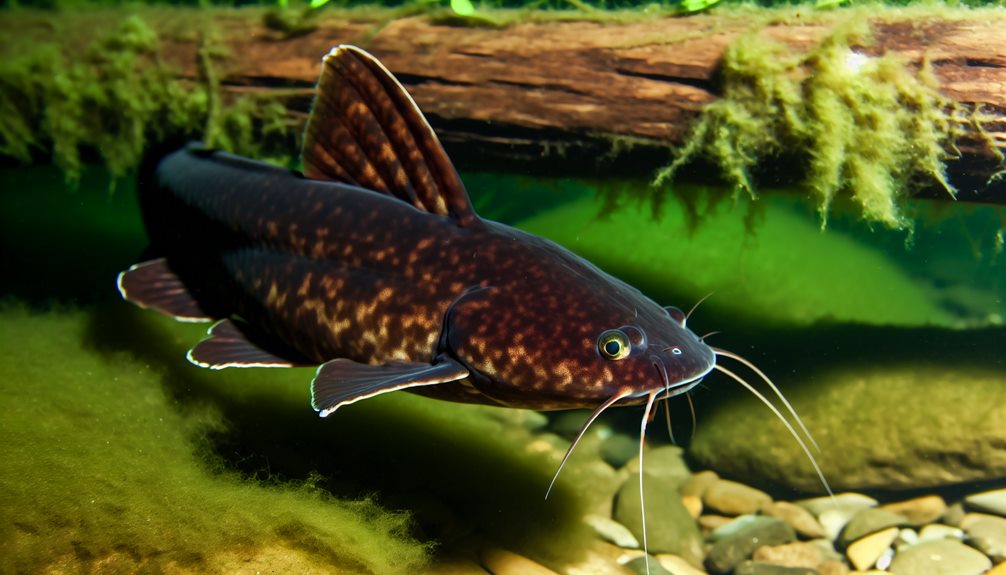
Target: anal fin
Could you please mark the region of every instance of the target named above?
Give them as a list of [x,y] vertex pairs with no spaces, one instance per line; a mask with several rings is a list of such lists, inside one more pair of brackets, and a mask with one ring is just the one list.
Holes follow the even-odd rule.
[[364,399],[389,392],[412,387],[438,384],[463,379],[469,375],[469,371],[461,364],[451,359],[442,359],[433,364],[394,361],[379,365],[369,365],[341,358],[329,361],[320,366],[312,383],[312,404],[322,417],[327,416],[340,407]]
[[187,357],[190,362],[198,366],[213,369],[222,369],[232,367],[298,367],[306,364],[285,356],[274,353],[265,349],[248,335],[248,329],[242,329],[235,320],[225,319],[213,325],[208,332],[208,337],[202,340],[188,352]]
[[204,322],[213,320],[200,306],[179,277],[170,268],[163,257],[136,264],[119,274],[117,283],[120,294],[124,299],[141,307],[152,309],[181,321],[192,322]]

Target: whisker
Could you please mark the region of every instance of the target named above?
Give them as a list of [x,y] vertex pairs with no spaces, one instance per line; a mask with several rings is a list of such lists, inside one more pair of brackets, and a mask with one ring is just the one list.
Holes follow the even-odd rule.
[[584,435],[589,427],[598,417],[602,412],[618,401],[628,396],[633,392],[628,388],[623,388],[618,392],[603,403],[590,415],[567,450],[545,494],[546,501],[558,477],[567,461],[578,443]]
[[719,348],[711,348],[718,355],[730,358],[735,360],[746,366],[759,376],[774,392],[795,419],[800,428],[818,453],[822,452],[817,443],[795,410],[778,388],[763,372],[752,363],[739,355]]
[[710,292],[695,303],[685,316],[683,323],[683,325],[687,323],[687,321],[695,310],[707,299],[712,296],[716,292]]
[[752,386],[732,371],[719,365],[714,365],[714,369],[718,370],[733,379],[753,394],[776,415],[785,426],[798,443],[810,461],[824,487],[829,495],[835,497],[824,475],[812,453],[803,440],[796,431],[792,425],[766,397]]
[[695,407],[690,393],[685,393],[688,403],[689,407],[691,416],[691,436],[693,439],[696,432],[696,427],[697,421]]
[[703,335],[698,338],[701,341],[703,341],[708,337],[722,333],[719,331],[712,331]]
[[646,428],[655,399],[661,390],[657,389],[649,393],[648,399],[640,427],[639,458],[640,469],[639,478],[639,489],[641,509],[642,528],[644,555],[647,575],[650,574],[646,524],[645,507],[645,502],[643,490],[643,454]]
[[677,445],[674,434],[672,429],[671,422],[670,409],[669,398],[666,396],[663,400],[663,404],[665,416],[666,426],[669,436],[670,440],[673,445]]

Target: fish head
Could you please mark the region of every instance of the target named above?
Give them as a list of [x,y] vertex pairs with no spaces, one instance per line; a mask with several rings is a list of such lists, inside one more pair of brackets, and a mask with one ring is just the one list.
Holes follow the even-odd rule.
[[617,394],[624,397],[620,404],[643,403],[649,393],[659,389],[673,396],[687,391],[712,369],[716,359],[713,350],[685,326],[685,315],[675,308],[663,308],[625,284],[600,273],[586,282],[581,273],[562,281],[525,282],[505,288],[488,287],[461,299],[450,315],[446,326],[448,353],[470,369],[472,383],[479,392],[509,406],[536,409],[592,408]]

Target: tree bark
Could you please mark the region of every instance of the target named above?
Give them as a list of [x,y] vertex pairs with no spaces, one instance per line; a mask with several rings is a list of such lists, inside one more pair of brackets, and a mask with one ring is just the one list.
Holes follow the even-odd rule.
[[[726,47],[740,35],[755,32],[804,52],[816,45],[850,16],[840,10],[825,14],[809,10],[802,16],[792,9],[774,22],[761,13],[728,12],[620,23],[581,21],[528,22],[499,28],[450,26],[425,16],[407,17],[380,22],[348,19],[334,11],[320,17],[313,32],[285,39],[247,11],[213,11],[217,39],[230,53],[220,72],[225,92],[275,94],[283,97],[292,115],[303,120],[308,112],[322,57],[337,43],[356,43],[374,53],[409,89],[462,169],[518,170],[522,173],[585,177],[651,177],[654,170],[670,161],[672,147],[682,144],[702,107],[718,98],[717,69]],[[874,40],[860,49],[870,55],[894,53],[916,68],[928,59],[944,95],[968,109],[980,109],[986,118],[983,134],[972,128],[956,142],[963,156],[947,164],[951,178],[967,200],[1006,202],[1006,181],[988,179],[1003,169],[1001,151],[1006,145],[1006,10],[963,11],[877,9],[869,18]],[[186,22],[176,16],[147,21],[161,32],[164,56],[186,76],[199,79],[197,44],[193,34],[181,34]]]

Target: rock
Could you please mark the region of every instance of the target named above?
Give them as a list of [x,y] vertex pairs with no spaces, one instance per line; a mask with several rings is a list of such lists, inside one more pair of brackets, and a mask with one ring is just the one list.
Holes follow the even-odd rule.
[[918,543],[921,541],[918,532],[911,528],[901,528],[899,531],[897,536],[894,541],[893,545],[895,550],[900,550],[909,547]]
[[793,529],[782,520],[765,516],[744,515],[717,529],[710,538],[714,542],[705,563],[711,572],[719,574],[728,573],[745,560],[751,557],[758,548],[767,545],[780,545],[794,541],[796,537]]
[[[644,475],[644,491],[647,515],[647,535],[648,551],[652,553],[674,553],[700,565],[703,558],[702,539],[695,521],[686,510],[676,489],[666,487]],[[635,474],[629,477],[623,484],[615,498],[614,519],[627,527],[639,542],[643,542],[639,488],[639,475]]]
[[788,524],[802,537],[811,539],[823,537],[824,533],[822,526],[807,509],[793,503],[782,501],[776,501],[762,507],[761,512],[765,515],[782,519]]
[[[661,563],[654,557],[637,557],[624,565],[637,575],[677,575],[663,567]],[[646,564],[648,560],[649,565]]]
[[919,534],[919,542],[938,540],[941,539],[952,539],[962,541],[964,537],[964,533],[962,529],[946,525],[934,523],[923,527]]
[[734,520],[734,518],[713,514],[706,514],[700,516],[697,521],[703,533],[709,534]]
[[878,508],[868,508],[860,511],[855,514],[842,530],[838,541],[839,545],[843,548],[867,535],[893,526],[899,527],[907,524],[907,520],[901,515]]
[[682,495],[688,495],[702,497],[708,486],[718,480],[719,476],[714,471],[708,470],[704,470],[693,474],[683,483],[680,489]]
[[892,544],[898,536],[900,530],[896,527],[889,527],[853,541],[846,550],[846,554],[854,568],[861,571],[873,567],[882,556],[891,549]]
[[772,498],[767,494],[759,490],[734,481],[719,479],[707,487],[702,498],[705,507],[720,514],[730,516],[736,516],[756,513],[764,506],[772,502]]
[[987,512],[1001,516],[1006,517],[1006,488],[974,494],[966,497],[965,502],[969,508],[979,511]]
[[596,533],[604,540],[609,542],[621,548],[638,549],[640,545],[637,539],[628,528],[614,520],[604,516],[594,514],[590,514],[584,517],[584,521],[593,528]]
[[990,559],[978,551],[959,542],[950,540],[938,540],[921,543],[896,554],[890,566],[890,572],[899,575],[981,575],[993,565]]
[[682,502],[689,514],[696,519],[701,516],[703,509],[702,501],[701,498],[693,495],[682,495]]
[[968,537],[971,544],[984,553],[997,563],[1006,560],[1006,518],[998,516],[981,514],[969,514],[961,521],[961,526]]
[[[789,567],[803,567],[816,568],[827,559],[825,549],[815,542],[807,542],[795,542],[781,545],[760,547],[753,553],[752,558],[755,562],[772,564]],[[832,551],[827,558],[839,557]]]
[[918,527],[932,523],[941,517],[947,511],[947,506],[943,498],[937,495],[930,495],[883,505],[881,509],[901,515],[912,526]]
[[959,526],[961,521],[967,513],[967,511],[964,507],[963,502],[959,501],[948,506],[948,508],[941,519],[942,523],[952,526]]
[[[872,359],[854,362],[844,353],[838,365],[804,366],[792,373],[782,368],[770,373],[818,440],[822,452],[814,455],[833,489],[917,489],[1006,477],[1006,371],[985,351],[990,344],[975,343],[973,333],[948,331],[939,333],[942,351],[936,351],[923,339],[937,337],[930,333],[899,332],[897,349],[927,348],[934,352],[927,362],[879,361]],[[733,398],[703,405],[703,420],[691,442],[690,453],[700,464],[726,476],[744,477],[747,482],[815,492],[823,491],[821,483],[802,449],[754,398]],[[870,334],[870,328],[846,328],[849,347],[883,339]],[[956,352],[966,345],[980,346],[977,354]],[[985,336],[1006,339],[1006,330]],[[962,380],[968,383],[968,394],[959,393]],[[926,381],[925,393],[919,393],[918,381]]]
[[844,527],[849,521],[854,514],[853,512],[838,510],[829,510],[822,513],[818,518],[827,538],[833,541],[837,540]]
[[674,575],[706,575],[705,571],[697,568],[681,557],[671,554],[659,554],[656,557],[663,567]]
[[787,567],[765,563],[761,563],[750,561],[743,561],[734,571],[734,575],[819,575],[817,571],[811,568],[797,567]]
[[[645,468],[643,471],[647,476],[669,488],[677,489],[691,477],[691,472],[684,460],[684,453],[681,447],[666,445],[649,450],[644,453],[643,464]],[[630,471],[636,474],[639,470],[638,456],[625,465]]]
[[988,571],[983,575],[1006,575],[1006,562],[998,564],[989,571]]
[[493,575],[557,575],[555,572],[528,558],[501,548],[491,548],[482,552],[480,556],[483,566]]
[[634,457],[638,457],[638,450],[639,446],[638,439],[623,433],[616,433],[603,441],[601,445],[600,452],[601,458],[608,464],[617,469],[623,466]]
[[837,494],[833,497],[819,497],[797,501],[797,504],[811,512],[814,516],[818,517],[826,511],[836,510],[848,513],[850,518],[855,512],[871,507],[875,507],[878,503],[876,499],[862,494],[850,492]]
[[564,563],[562,570],[563,575],[628,575],[624,564],[637,556],[641,556],[642,552],[637,550],[625,550],[604,541],[597,540],[581,553],[577,553],[577,560],[573,563]]

